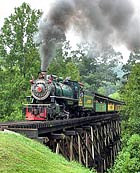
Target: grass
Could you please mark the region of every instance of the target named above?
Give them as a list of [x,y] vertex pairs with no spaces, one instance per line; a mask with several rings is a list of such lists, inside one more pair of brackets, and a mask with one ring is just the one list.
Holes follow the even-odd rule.
[[69,162],[61,156],[53,153],[46,147],[38,142],[34,141],[23,136],[15,133],[0,132],[0,173],[91,173],[91,171],[90,170],[83,167],[79,164],[75,162]]

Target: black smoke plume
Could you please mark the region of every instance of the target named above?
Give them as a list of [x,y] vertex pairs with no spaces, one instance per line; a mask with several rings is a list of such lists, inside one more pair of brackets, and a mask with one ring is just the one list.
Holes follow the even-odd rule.
[[63,43],[65,40],[67,31],[71,28],[73,28],[75,32],[88,42],[96,42],[99,46],[103,47],[108,44],[126,44],[127,48],[132,50],[140,48],[140,22],[136,16],[132,2],[129,0],[56,0],[53,5],[50,9],[48,14],[40,19],[39,26],[39,30],[38,37],[41,44],[40,46],[41,60],[41,70],[45,71],[50,62],[54,55],[55,50],[58,43]]

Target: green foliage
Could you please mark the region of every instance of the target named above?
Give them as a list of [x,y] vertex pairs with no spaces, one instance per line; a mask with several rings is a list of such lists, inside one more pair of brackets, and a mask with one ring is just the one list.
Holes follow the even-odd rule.
[[65,78],[67,77],[71,77],[72,80],[79,81],[80,77],[79,71],[75,63],[73,62],[72,61],[72,60],[65,56],[64,55],[62,51],[62,49],[58,49],[56,55],[56,56],[51,63],[48,69],[48,73],[51,74],[57,75],[57,76]]
[[98,92],[99,94],[106,95],[106,92],[104,87],[100,87],[98,90]]
[[[0,92],[1,94],[1,96],[0,105],[2,109],[0,110],[2,117],[0,117],[5,119],[3,120],[11,120],[18,119],[22,119],[22,113],[21,115],[22,105],[22,101],[24,101],[25,95],[25,91],[27,87],[27,83],[26,79],[22,76],[21,77],[19,71],[15,72],[14,70],[14,74],[11,79],[10,81],[9,77],[6,81],[3,81],[6,83],[2,83],[2,87]],[[7,75],[11,76],[13,74],[9,74],[11,73],[5,71],[5,75]]]
[[[105,82],[104,86],[100,87],[99,86],[98,93],[109,96],[112,94],[119,92],[119,91],[122,86],[121,82],[120,81],[116,81],[116,83],[115,84],[111,82]],[[113,95],[114,99],[116,97],[117,100],[117,97],[120,101],[120,98],[116,96],[114,96]]]
[[130,118],[125,121],[123,121],[122,126],[122,133],[124,144],[126,144],[125,140],[126,142],[127,140],[131,135],[135,134],[139,134],[140,136],[140,117],[136,117],[138,118]]
[[2,32],[0,36],[0,55],[5,63],[2,65],[6,68],[9,68],[9,70],[14,70],[16,66],[19,70],[22,76],[23,75],[30,75],[34,72],[37,72],[32,68],[32,64],[35,63],[34,65],[38,65],[40,63],[39,60],[38,50],[37,50],[35,45],[33,42],[33,38],[34,34],[37,30],[37,22],[41,14],[41,12],[40,11],[32,10],[28,4],[24,3],[20,6],[22,7],[15,8],[15,12],[8,18],[6,18],[4,24],[2,28]]
[[12,134],[8,133],[0,132],[0,172],[3,173],[22,173],[20,172],[27,173],[90,173],[92,172],[88,169],[83,167],[79,164],[75,162],[69,162],[60,155],[55,154],[50,151],[47,147],[41,144],[30,139],[24,137],[18,134]]
[[132,71],[129,77],[128,82],[126,85],[122,94],[123,94],[123,97],[126,104],[125,107],[125,114],[127,119],[130,118],[135,118],[133,119],[140,117],[140,63],[137,63],[137,64],[133,66]]
[[128,60],[126,64],[124,65],[123,65],[122,69],[124,72],[125,73],[123,77],[127,79],[128,79],[128,77],[131,72],[132,68],[136,63],[140,61],[140,50],[136,50],[132,52],[131,52]]
[[0,77],[0,112],[1,120],[11,120],[22,119],[21,108],[24,101],[25,96],[28,92],[29,86],[29,82],[28,82],[32,75],[36,75],[40,65],[39,55],[36,46],[33,41],[34,32],[38,31],[37,30],[37,22],[41,14],[40,10],[32,10],[28,4],[23,3],[20,7],[16,8],[13,14],[8,18],[6,18],[0,34]]
[[121,100],[121,98],[119,92],[115,92],[115,93],[109,95],[109,97],[110,97],[117,100]]
[[66,65],[66,69],[67,69],[65,77],[66,76],[71,76],[71,79],[77,81],[81,80],[80,79],[79,71],[76,65],[72,62],[68,62]]
[[139,158],[140,154],[140,135],[134,135],[128,140],[127,144],[120,153],[113,167],[114,168],[109,171],[111,173],[138,173],[140,170],[140,156]]
[[122,122],[122,143],[123,148],[121,152],[119,154],[114,166],[113,167],[109,172],[114,173],[136,173],[140,172],[140,123],[140,63],[136,63],[134,59],[133,63],[134,62],[133,66],[131,63],[131,72],[129,71],[130,74],[128,78],[127,84],[125,85],[121,94],[125,102],[124,110],[122,114],[123,121]]
[[98,92],[98,89],[101,88],[103,89],[103,87],[105,91],[104,91],[107,95],[115,91],[109,90],[106,89],[108,88],[112,88],[110,87],[116,84],[116,83],[119,79],[116,72],[115,73],[115,69],[119,63],[119,62],[121,59],[122,58],[120,53],[113,51],[115,50],[111,47],[106,47],[101,51],[99,51],[94,43],[91,45],[93,46],[85,44],[87,45],[81,44],[78,49],[79,50],[73,51],[71,53],[72,58],[77,65],[79,70],[80,74],[81,81],[85,84],[86,88],[92,91],[94,91]]

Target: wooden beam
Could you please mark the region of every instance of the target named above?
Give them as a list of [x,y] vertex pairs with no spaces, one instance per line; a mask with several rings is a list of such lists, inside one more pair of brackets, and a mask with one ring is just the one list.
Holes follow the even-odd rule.
[[64,134],[68,136],[72,136],[76,135],[76,132],[73,130],[69,130],[71,131],[65,131]]
[[76,132],[81,133],[83,132],[83,128],[76,128],[76,130],[75,128]]
[[52,133],[50,136],[51,139],[63,139],[61,140],[65,139],[65,135],[63,134],[58,134]]
[[91,126],[83,126],[82,128],[87,131],[90,131],[91,130]]
[[47,144],[49,142],[49,138],[47,137],[38,137],[37,140],[38,141],[42,143]]

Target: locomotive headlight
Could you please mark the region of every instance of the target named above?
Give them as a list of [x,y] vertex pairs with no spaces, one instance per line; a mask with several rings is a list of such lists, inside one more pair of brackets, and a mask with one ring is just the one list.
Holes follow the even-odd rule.
[[38,100],[43,100],[47,98],[50,94],[52,86],[50,85],[52,84],[48,84],[46,80],[42,79],[39,79],[35,81],[34,82],[31,87],[31,90],[33,97],[37,99]]
[[40,93],[45,90],[45,87],[41,84],[39,84],[36,88],[36,92]]

